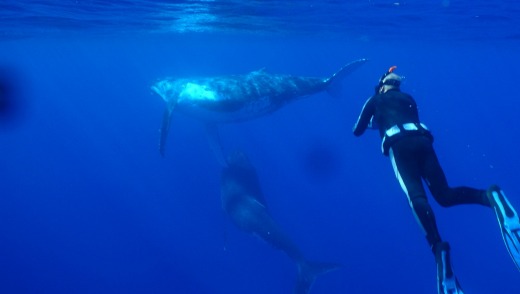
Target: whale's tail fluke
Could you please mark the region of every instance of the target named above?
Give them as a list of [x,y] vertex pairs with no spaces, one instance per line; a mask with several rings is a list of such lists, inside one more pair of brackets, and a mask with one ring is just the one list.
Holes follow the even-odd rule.
[[365,58],[362,58],[349,63],[344,66],[325,81],[327,85],[326,91],[334,97],[341,97],[341,83],[344,78],[357,69],[369,60]]
[[294,294],[305,294],[309,293],[312,286],[314,282],[318,275],[324,274],[331,271],[339,269],[341,265],[334,263],[307,262],[300,262],[298,265],[298,274]]

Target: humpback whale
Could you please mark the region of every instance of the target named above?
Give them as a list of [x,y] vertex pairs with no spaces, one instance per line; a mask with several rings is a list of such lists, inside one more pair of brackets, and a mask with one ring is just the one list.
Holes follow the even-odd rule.
[[248,120],[272,113],[288,103],[307,96],[323,91],[327,91],[333,94],[339,92],[340,83],[343,78],[365,63],[368,59],[358,59],[344,66],[331,76],[325,78],[303,77],[289,75],[271,74],[262,69],[245,75],[234,75],[218,77],[200,78],[175,78],[169,77],[158,81],[150,87],[166,102],[166,108],[164,113],[159,146],[160,153],[164,156],[166,141],[172,115],[174,111],[182,112],[205,122],[210,126],[215,123],[238,122]]
[[247,156],[243,152],[237,151],[230,154],[227,159],[227,167],[223,168],[221,179],[221,197],[223,209],[229,216],[234,224],[242,230],[257,235],[276,248],[284,252],[296,263],[298,270],[297,280],[294,293],[299,294],[309,293],[311,287],[317,275],[340,268],[339,264],[327,263],[321,263],[311,262],[307,260],[299,249],[283,231],[279,227],[268,212],[267,205],[262,192],[257,174],[255,169],[250,162]]

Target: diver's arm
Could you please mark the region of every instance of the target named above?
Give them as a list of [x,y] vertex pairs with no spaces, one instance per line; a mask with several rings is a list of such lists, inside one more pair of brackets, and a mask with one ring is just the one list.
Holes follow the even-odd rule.
[[355,136],[361,136],[365,131],[365,130],[373,124],[372,120],[375,109],[375,104],[372,95],[365,103],[355,125],[354,124],[353,132]]

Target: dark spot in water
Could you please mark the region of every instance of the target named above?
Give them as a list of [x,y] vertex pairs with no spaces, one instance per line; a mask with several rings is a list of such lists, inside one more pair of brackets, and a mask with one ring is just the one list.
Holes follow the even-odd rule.
[[14,71],[3,68],[0,68],[0,124],[5,124],[11,122],[19,116],[21,111],[22,105],[22,101],[20,85],[17,77]]
[[318,180],[322,180],[331,178],[339,173],[341,169],[341,161],[340,154],[339,150],[328,144],[318,143],[310,147],[305,151],[303,159],[303,165],[306,173],[314,179]]

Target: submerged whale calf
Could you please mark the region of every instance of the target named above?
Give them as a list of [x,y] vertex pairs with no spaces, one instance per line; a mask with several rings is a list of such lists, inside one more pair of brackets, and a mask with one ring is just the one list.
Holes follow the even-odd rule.
[[290,102],[322,91],[326,91],[334,93],[339,91],[341,80],[367,61],[367,59],[360,59],[347,64],[331,76],[326,78],[301,77],[288,75],[270,74],[263,70],[255,71],[245,75],[236,75],[206,78],[165,78],[155,83],[152,88],[166,103],[166,108],[161,129],[160,152],[164,156],[166,140],[173,111],[182,112],[197,118],[212,125],[216,123],[229,122],[237,122],[256,118],[273,112]]
[[227,166],[223,170],[221,180],[221,197],[223,209],[230,217],[234,224],[244,231],[256,234],[270,244],[286,253],[296,264],[298,269],[297,281],[294,293],[299,294],[309,293],[311,287],[317,275],[340,268],[338,264],[309,262],[304,256],[299,249],[279,227],[269,213],[266,204],[255,169],[245,154],[241,152],[234,152],[227,158]]

